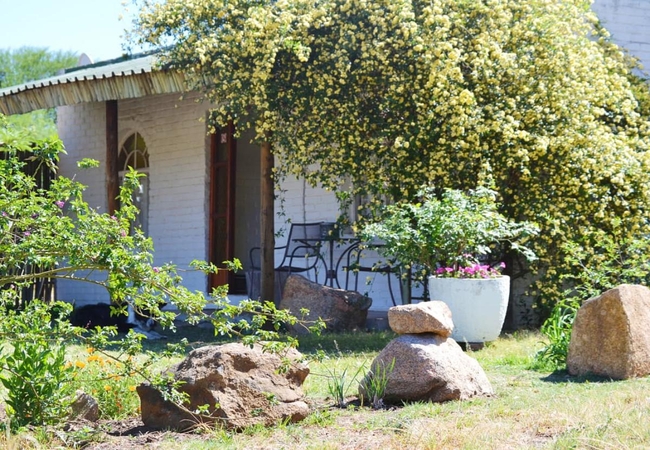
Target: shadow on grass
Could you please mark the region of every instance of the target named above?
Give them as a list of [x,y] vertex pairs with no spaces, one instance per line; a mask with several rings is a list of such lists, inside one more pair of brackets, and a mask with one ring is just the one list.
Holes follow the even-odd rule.
[[588,374],[590,375],[574,376],[570,375],[566,369],[562,370],[557,370],[545,377],[540,378],[541,381],[552,383],[608,383],[618,381],[609,377],[605,377],[596,375]]
[[[359,331],[344,333],[324,333],[320,335],[310,334],[297,337],[299,344],[298,350],[302,353],[308,355],[323,351],[327,353],[337,353],[350,354],[379,352],[393,339],[398,336],[391,331]],[[205,328],[194,326],[181,326],[174,332],[167,330],[161,331],[168,339],[160,340],[147,340],[143,342],[143,349],[153,351],[162,351],[169,343],[173,344],[178,343],[183,339],[187,339],[189,346],[187,351],[207,345],[213,345],[239,341],[239,339],[222,336],[215,336],[213,329],[209,327]],[[287,336],[281,335],[281,339]]]
[[392,340],[398,336],[391,331],[357,331],[359,332],[337,333],[324,333],[317,335],[312,334],[298,337],[299,343],[299,351],[304,354],[313,354],[321,350],[327,353],[337,353],[350,354],[376,352],[380,351]]

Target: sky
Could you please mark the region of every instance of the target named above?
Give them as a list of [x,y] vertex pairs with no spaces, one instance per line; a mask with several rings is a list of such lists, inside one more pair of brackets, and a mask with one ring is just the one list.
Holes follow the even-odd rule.
[[124,29],[130,28],[134,10],[130,1],[118,0],[0,0],[0,49],[17,49],[24,46],[45,47],[52,51],[72,51],[78,54],[85,53],[95,62],[120,57],[124,51],[121,45],[125,42]]

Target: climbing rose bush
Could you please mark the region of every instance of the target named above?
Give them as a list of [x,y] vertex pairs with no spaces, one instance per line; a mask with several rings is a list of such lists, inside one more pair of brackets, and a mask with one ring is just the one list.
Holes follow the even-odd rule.
[[585,0],[426,0],[166,0],[157,2],[139,0],[141,11],[134,33],[139,42],[162,48],[162,63],[186,73],[188,88],[200,91],[214,106],[211,119],[219,126],[232,119],[240,130],[254,128],[257,141],[271,141],[276,159],[276,180],[292,173],[335,192],[344,205],[358,195],[370,198],[370,207],[385,200],[413,200],[420,186],[427,184],[454,189],[473,189],[481,172],[490,169],[504,212],[512,221],[535,221],[542,230],[529,244],[540,260],[532,267],[543,278],[534,294],[551,305],[561,297],[560,275],[573,269],[564,262],[563,245],[597,229],[610,232],[614,218],[622,218],[629,237],[641,237],[648,233],[650,127],[647,115],[647,84],[630,74],[630,63],[622,50],[612,44]]

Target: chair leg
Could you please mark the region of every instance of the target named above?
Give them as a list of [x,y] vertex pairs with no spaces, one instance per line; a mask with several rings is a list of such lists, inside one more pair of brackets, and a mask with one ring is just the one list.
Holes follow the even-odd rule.
[[389,270],[386,275],[387,275],[388,281],[388,286],[391,299],[392,302],[394,306],[397,306],[395,299],[395,298],[392,287],[391,280],[392,271]]
[[258,270],[249,269],[246,273],[247,291],[249,298],[253,300],[259,300],[260,296],[260,284],[261,272]]

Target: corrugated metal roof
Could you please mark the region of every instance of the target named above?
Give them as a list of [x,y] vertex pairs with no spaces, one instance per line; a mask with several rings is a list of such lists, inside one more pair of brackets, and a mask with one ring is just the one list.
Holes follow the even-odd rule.
[[121,58],[91,65],[66,70],[64,74],[7,88],[0,90],[0,112],[7,115],[24,113],[36,110],[80,103],[135,98],[149,95],[184,92],[184,76],[180,72],[171,70],[162,70],[155,68],[155,53],[149,55]]

